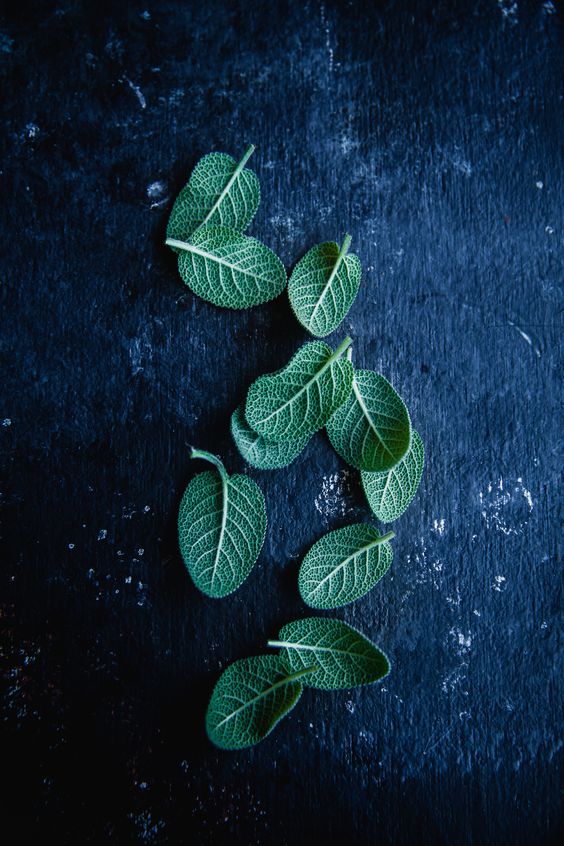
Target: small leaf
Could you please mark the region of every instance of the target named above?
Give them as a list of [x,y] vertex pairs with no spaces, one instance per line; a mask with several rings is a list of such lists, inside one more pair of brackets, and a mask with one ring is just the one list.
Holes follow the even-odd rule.
[[250,144],[239,164],[229,155],[222,153],[212,153],[205,156],[197,163],[187,184],[178,195],[172,210],[167,229],[167,238],[188,241],[199,226],[205,224],[227,226],[239,232],[245,231],[255,214],[260,200],[260,188],[256,173],[244,167],[255,148]]
[[323,427],[333,412],[346,401],[351,389],[353,368],[351,362],[339,359],[352,341],[347,337],[335,352],[326,344],[318,341],[305,344],[295,354],[288,365],[275,373],[259,377],[249,388],[244,415],[252,429],[272,441],[293,441],[311,434]]
[[231,430],[232,436],[239,451],[245,461],[258,469],[272,469],[286,467],[301,453],[309,441],[310,435],[302,436],[295,441],[283,442],[272,442],[252,430],[245,418],[243,406],[240,406],[233,414],[231,418]]
[[292,709],[300,697],[302,690],[301,679],[318,667],[308,668],[290,674],[280,656],[262,655],[236,661],[223,672],[215,686],[206,714],[206,728],[209,739],[219,748],[231,750],[244,748],[259,742],[268,735],[284,715]]
[[353,390],[348,400],[329,420],[326,427],[329,438],[337,453],[347,462],[358,469],[372,472],[388,470],[400,461],[409,448],[411,433],[410,419],[405,404],[389,382],[381,375],[369,370],[354,370]]
[[341,529],[329,532],[314,544],[304,558],[300,568],[298,582],[300,594],[305,603],[311,607],[319,609],[329,609],[345,605],[364,595],[380,580],[390,567],[393,556],[392,548],[388,541],[395,536],[393,531],[381,537],[374,527],[363,524],[354,524]]
[[357,630],[340,620],[312,617],[289,623],[282,628],[277,641],[269,641],[267,645],[282,648],[281,655],[286,661],[290,670],[296,672],[306,667],[317,665],[319,669],[302,678],[302,685],[325,690],[350,688],[375,682],[389,674],[390,666],[387,656]]
[[265,538],[267,520],[263,494],[257,484],[246,475],[228,475],[219,459],[207,452],[192,450],[191,458],[201,458],[214,464],[218,470],[200,473],[191,480],[185,491],[180,505],[178,521],[179,543],[184,562],[196,586],[205,594],[215,598],[224,597],[237,589],[248,576],[257,559]]
[[281,293],[286,283],[286,271],[278,257],[267,247],[255,238],[249,237],[222,226],[201,226],[187,242],[168,238],[166,244],[179,248],[178,267],[182,279],[194,293],[215,305],[235,309],[247,308],[273,299]]
[[291,275],[288,285],[288,294],[292,308],[299,322],[314,336],[323,337],[334,331],[346,316],[357,294],[361,278],[361,263],[356,255],[348,254],[351,238],[347,234],[341,248],[334,242],[323,243],[313,247],[298,263]]
[[387,472],[373,473],[361,471],[362,484],[369,504],[375,516],[384,523],[391,522],[403,514],[414,497],[421,480],[424,464],[424,447],[420,435],[412,429],[412,439],[410,448],[402,460]]

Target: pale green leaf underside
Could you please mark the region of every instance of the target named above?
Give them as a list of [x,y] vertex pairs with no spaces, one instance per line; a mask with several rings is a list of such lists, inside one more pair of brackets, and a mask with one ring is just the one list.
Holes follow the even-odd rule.
[[305,344],[296,353],[286,367],[274,373],[260,377],[249,388],[245,409],[245,416],[252,429],[270,440],[277,441],[293,441],[311,434],[324,426],[331,415],[346,401],[351,389],[353,369],[350,362],[336,357],[341,354],[340,348],[335,352],[325,343],[317,341]]
[[363,524],[356,524],[328,533],[315,543],[305,556],[300,567],[298,582],[299,591],[305,603],[315,609],[329,609],[346,605],[367,593],[383,576],[391,565],[393,554],[390,542],[378,542],[380,535],[374,527]]
[[199,228],[179,252],[178,265],[181,277],[194,293],[215,305],[235,309],[247,308],[273,299],[281,293],[286,283],[286,271],[278,257],[266,246],[254,238],[243,235],[225,227],[205,225]]
[[[346,316],[357,294],[361,278],[361,265],[357,256],[350,253],[341,258],[339,246],[332,241],[315,246],[299,261],[291,275],[288,285],[288,294],[292,308],[299,322],[314,336],[323,337],[334,331]],[[333,272],[337,263],[337,271]]]
[[303,668],[317,665],[318,669],[302,678],[302,685],[325,690],[350,688],[374,682],[389,674],[390,666],[387,656],[357,630],[340,620],[313,617],[292,622],[284,626],[279,633],[279,641],[269,642],[269,645],[283,646],[281,654],[286,661],[291,672],[296,672]]
[[348,400],[332,417],[327,424],[327,433],[334,448],[345,461],[360,470],[379,472],[390,469],[402,459],[410,445],[411,429],[409,415],[405,405],[390,383],[381,375],[369,370],[354,370],[353,390]]
[[384,523],[391,522],[403,514],[414,497],[420,483],[424,466],[424,447],[420,436],[416,431],[412,430],[411,446],[402,460],[387,472],[373,473],[361,471],[362,484],[370,507],[376,517]]
[[310,435],[303,436],[295,441],[283,442],[273,442],[254,432],[248,424],[244,414],[244,407],[242,404],[233,414],[231,418],[231,434],[241,455],[246,462],[259,469],[275,469],[287,466],[301,453],[309,441]]
[[212,225],[223,225],[240,232],[246,229],[256,212],[260,199],[260,187],[256,174],[248,168],[241,169],[237,172],[238,164],[231,156],[221,153],[212,153],[203,157],[196,165],[188,183],[181,191],[174,204],[167,228],[167,237],[183,241],[189,240],[197,228],[204,223]]
[[187,486],[180,505],[178,522],[179,544],[184,562],[196,586],[208,596],[217,598],[226,596],[236,590],[248,576],[259,555],[266,533],[266,513],[263,494],[257,484],[245,475],[222,476],[216,471],[206,471],[195,476]]
[[231,750],[244,748],[257,743],[269,734],[282,717],[294,707],[302,692],[302,686],[287,669],[280,656],[266,655],[252,657],[236,661],[225,670],[218,680],[209,703],[206,716],[206,728],[209,739],[218,747]]

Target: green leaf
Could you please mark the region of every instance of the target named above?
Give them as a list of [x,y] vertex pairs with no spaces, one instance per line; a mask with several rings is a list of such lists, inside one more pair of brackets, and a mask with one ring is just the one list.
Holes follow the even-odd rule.
[[356,296],[360,283],[362,271],[360,261],[356,255],[347,253],[352,239],[347,234],[341,248],[334,242],[321,243],[309,250],[296,266],[290,277],[288,291],[291,306],[299,322],[314,336],[323,337],[334,331],[346,316]]
[[307,605],[317,609],[329,609],[345,605],[364,595],[380,580],[390,567],[393,555],[391,545],[387,542],[394,537],[393,531],[381,537],[373,526],[362,524],[354,524],[341,529],[329,532],[314,544],[303,559],[300,569],[298,582],[300,594]]
[[259,469],[273,469],[287,466],[301,453],[309,441],[310,435],[302,436],[295,441],[283,442],[272,442],[252,430],[245,418],[242,404],[233,414],[231,418],[231,434],[240,453],[246,462]]
[[323,342],[311,342],[302,346],[291,359],[288,365],[275,373],[259,377],[249,388],[244,415],[252,429],[270,440],[288,442],[310,435],[324,426],[335,410],[345,402],[351,391],[353,369],[351,363],[340,358],[352,341],[347,337],[335,352]]
[[402,459],[410,445],[411,429],[409,415],[405,405],[390,383],[381,375],[369,370],[355,370],[351,395],[346,403],[338,409],[328,422],[326,427],[329,438],[337,453],[347,462],[358,469],[372,472],[388,470]]
[[281,719],[294,707],[302,692],[301,679],[318,667],[302,669],[290,674],[280,656],[262,655],[239,660],[230,665],[221,675],[212,694],[206,716],[206,728],[209,739],[218,747],[231,750],[244,748],[257,743],[266,737]]
[[312,617],[289,623],[282,628],[279,634],[279,640],[268,641],[269,646],[282,648],[281,654],[292,673],[317,664],[319,669],[303,677],[302,685],[326,690],[333,689],[350,688],[375,682],[389,674],[390,665],[386,655],[382,652],[367,638],[351,626],[339,620]]
[[257,559],[265,538],[267,520],[263,494],[257,484],[246,475],[229,476],[218,458],[204,451],[192,450],[191,457],[204,459],[214,464],[217,470],[200,473],[191,480],[185,491],[180,505],[178,521],[179,543],[184,562],[196,586],[205,594],[215,598],[224,597],[237,589],[248,576]]
[[375,516],[384,523],[391,522],[403,514],[414,497],[421,480],[424,464],[424,447],[420,436],[416,431],[412,430],[411,446],[402,460],[387,472],[373,473],[361,471],[362,484],[369,504]]
[[280,259],[267,247],[258,240],[222,226],[206,226],[199,227],[188,243],[168,238],[166,244],[180,250],[178,261],[179,272],[186,285],[200,297],[218,306],[236,309],[247,308],[275,298],[282,292],[286,283],[286,271]]
[[167,238],[188,241],[199,226],[205,224],[227,226],[239,232],[245,231],[256,212],[260,199],[260,188],[256,173],[244,167],[255,148],[250,144],[239,164],[229,155],[222,153],[211,153],[200,159],[193,171],[188,183],[181,191],[176,200],[172,210],[167,229]]

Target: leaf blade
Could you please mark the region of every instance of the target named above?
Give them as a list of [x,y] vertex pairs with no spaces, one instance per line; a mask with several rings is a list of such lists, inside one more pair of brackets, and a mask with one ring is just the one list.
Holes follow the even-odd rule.
[[376,518],[387,524],[393,521],[403,514],[415,496],[421,480],[424,467],[424,446],[419,433],[412,429],[412,440],[409,450],[399,462],[387,472],[373,473],[361,470],[361,481],[369,505]]
[[303,451],[310,439],[309,435],[302,436],[294,441],[282,442],[276,442],[270,441],[257,433],[250,427],[245,418],[243,404],[233,412],[230,423],[232,437],[241,455],[245,461],[258,469],[278,469],[289,465]]

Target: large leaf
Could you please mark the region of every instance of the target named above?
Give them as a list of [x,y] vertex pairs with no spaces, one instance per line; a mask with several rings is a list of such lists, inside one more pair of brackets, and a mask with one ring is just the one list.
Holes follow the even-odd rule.
[[282,717],[294,707],[302,692],[301,678],[318,668],[306,668],[290,674],[281,656],[263,655],[239,660],[230,665],[221,675],[214,689],[206,714],[206,727],[209,739],[218,747],[231,750],[244,748],[257,743],[269,734]]
[[415,495],[421,479],[424,465],[424,447],[420,436],[416,431],[412,430],[411,446],[402,460],[387,472],[373,473],[362,471],[361,475],[362,483],[369,505],[376,517],[384,523],[393,521],[403,514]]
[[182,279],[196,294],[215,305],[236,309],[247,308],[275,298],[282,292],[286,283],[286,271],[278,257],[267,247],[255,238],[246,236],[226,227],[206,225],[196,230],[190,241],[184,242],[169,238],[166,243],[179,249],[178,266]]
[[358,469],[372,472],[388,470],[402,459],[410,445],[411,429],[409,415],[405,405],[390,383],[378,373],[368,370],[355,370],[351,395],[346,403],[338,409],[327,424],[327,433],[335,449],[344,460]]
[[292,672],[314,665],[318,666],[317,670],[303,677],[302,685],[326,690],[333,689],[350,688],[374,682],[389,674],[390,665],[386,655],[382,652],[367,638],[351,626],[339,620],[312,617],[289,623],[282,628],[279,634],[279,640],[268,641],[269,646],[282,648],[281,654]]
[[252,430],[245,418],[243,406],[239,406],[231,417],[231,434],[240,453],[246,462],[259,469],[272,469],[284,467],[291,463],[302,451],[310,439],[309,435],[301,436],[296,441],[282,442],[272,442]]
[[299,261],[290,277],[288,285],[288,294],[292,308],[299,322],[315,337],[325,337],[337,328],[348,312],[357,294],[361,278],[361,263],[356,255],[348,254],[351,238],[347,234],[341,248],[334,242],[323,243],[315,246]]
[[244,167],[254,150],[254,146],[250,144],[239,164],[229,155],[222,153],[211,153],[200,159],[193,171],[188,183],[181,191],[176,200],[172,210],[167,229],[167,238],[187,241],[201,224],[224,225],[240,232],[246,229],[256,212],[260,199],[260,188],[256,173]]
[[393,555],[391,546],[388,542],[394,535],[393,531],[381,537],[373,526],[362,524],[354,524],[341,529],[329,532],[314,544],[303,559],[300,569],[298,582],[300,594],[305,603],[311,607],[319,609],[330,609],[347,604],[366,594],[382,577],[390,567]]
[[237,589],[249,574],[257,559],[265,538],[267,520],[263,494],[257,484],[245,475],[228,475],[219,459],[207,452],[192,449],[192,458],[201,458],[214,464],[217,470],[200,473],[191,480],[185,491],[180,505],[178,521],[179,543],[184,562],[196,586],[206,595],[216,598],[225,596]]
[[287,366],[275,373],[259,377],[249,388],[244,415],[252,429],[272,441],[295,441],[322,428],[335,410],[345,402],[351,391],[353,369],[349,361],[340,358],[352,341],[347,337],[335,352],[323,342],[311,342],[302,346],[293,357]]

